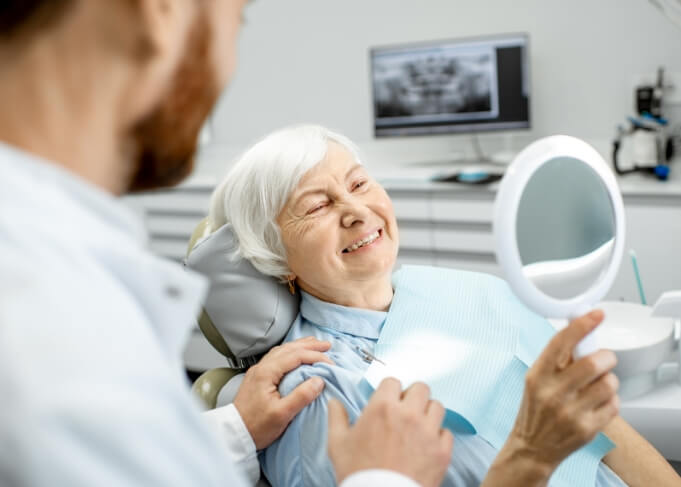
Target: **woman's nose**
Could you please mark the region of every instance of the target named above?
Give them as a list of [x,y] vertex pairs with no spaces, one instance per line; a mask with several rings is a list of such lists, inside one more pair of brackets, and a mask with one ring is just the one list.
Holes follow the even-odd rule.
[[349,201],[350,202],[345,202],[341,219],[342,226],[348,228],[358,223],[366,222],[369,211],[367,207],[359,202]]

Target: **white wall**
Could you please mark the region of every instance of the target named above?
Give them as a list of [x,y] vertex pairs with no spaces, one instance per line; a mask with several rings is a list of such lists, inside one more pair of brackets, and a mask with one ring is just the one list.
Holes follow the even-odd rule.
[[[290,123],[318,122],[347,134],[365,148],[407,160],[469,147],[469,139],[461,136],[441,136],[373,141],[372,117],[368,65],[368,48],[377,45],[511,32],[529,32],[531,41],[532,110],[533,130],[504,137],[501,142],[519,148],[530,138],[546,134],[565,133],[591,140],[610,140],[616,127],[633,108],[632,87],[640,74],[653,74],[659,65],[681,73],[681,29],[673,24],[646,0],[336,0],[257,0],[245,10],[247,22],[242,34],[238,72],[215,112],[212,127],[214,147],[219,146],[219,172],[224,171],[225,145],[241,148],[273,129]],[[498,135],[480,138],[488,146],[497,144]],[[204,152],[204,159],[214,159],[209,151]]]

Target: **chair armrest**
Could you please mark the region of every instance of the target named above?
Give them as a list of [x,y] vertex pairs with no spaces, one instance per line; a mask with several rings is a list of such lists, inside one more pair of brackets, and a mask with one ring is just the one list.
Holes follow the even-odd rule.
[[205,372],[196,380],[192,386],[192,390],[195,395],[200,398],[203,404],[209,409],[215,409],[219,392],[233,377],[245,371],[241,369],[221,368],[214,368]]

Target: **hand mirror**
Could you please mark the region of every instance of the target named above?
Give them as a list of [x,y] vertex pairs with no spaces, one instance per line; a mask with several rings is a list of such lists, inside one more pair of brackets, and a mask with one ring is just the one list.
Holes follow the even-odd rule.
[[[502,179],[495,201],[493,227],[497,258],[506,278],[516,295],[530,308],[548,318],[574,318],[587,312],[606,295],[616,275],[623,253],[625,222],[622,199],[613,173],[598,152],[585,142],[569,136],[551,136],[534,142],[517,155]],[[576,347],[575,356],[580,357],[604,347],[597,328]]]

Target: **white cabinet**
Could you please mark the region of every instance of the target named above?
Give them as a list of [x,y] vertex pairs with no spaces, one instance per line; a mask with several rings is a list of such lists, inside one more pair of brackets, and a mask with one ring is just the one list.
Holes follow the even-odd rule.
[[[401,249],[397,264],[422,264],[452,267],[501,275],[501,270],[496,262],[492,232],[492,221],[495,187],[462,187],[456,184],[399,182],[393,179],[383,183],[394,204],[401,237]],[[625,205],[626,233],[625,253],[617,277],[606,299],[638,302],[639,297],[628,249],[635,249],[648,303],[653,303],[662,292],[672,289],[681,289],[681,190],[673,192],[663,183],[644,181],[638,186],[625,179],[621,185]]]
[[499,274],[499,269],[495,262],[491,226],[494,193],[487,189],[423,183],[416,185],[385,182],[385,187],[393,202],[400,232],[400,253],[398,257],[398,264],[420,264],[453,267]]

